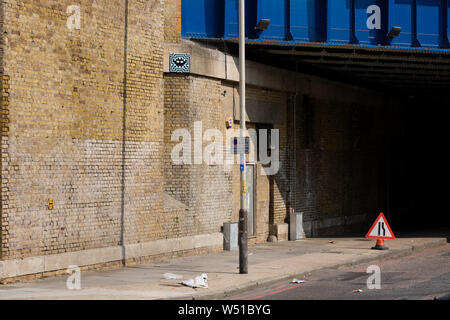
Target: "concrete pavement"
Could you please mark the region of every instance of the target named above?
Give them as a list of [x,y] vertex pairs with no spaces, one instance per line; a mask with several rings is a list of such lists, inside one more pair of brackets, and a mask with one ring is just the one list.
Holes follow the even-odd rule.
[[[68,290],[66,286],[68,275],[0,286],[0,299],[169,299],[220,299],[240,291],[271,284],[284,279],[288,280],[317,270],[374,261],[379,261],[394,257],[404,256],[425,248],[447,244],[447,238],[403,238],[387,241],[388,251],[370,250],[376,241],[360,238],[304,239],[294,242],[267,243],[249,247],[249,275],[238,274],[238,252],[222,252],[204,255],[174,259],[157,263],[152,263],[112,270],[100,271],[89,271],[81,273],[81,290]],[[181,274],[185,280],[204,273],[208,274],[208,289],[193,289],[179,284],[180,280],[169,280],[162,278],[165,273]]]

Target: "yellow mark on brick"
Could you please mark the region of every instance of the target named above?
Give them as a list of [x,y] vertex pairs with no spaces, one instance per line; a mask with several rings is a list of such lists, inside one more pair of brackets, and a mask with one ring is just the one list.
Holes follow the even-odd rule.
[[54,204],[54,199],[49,199],[48,202],[48,208],[49,210],[53,210]]

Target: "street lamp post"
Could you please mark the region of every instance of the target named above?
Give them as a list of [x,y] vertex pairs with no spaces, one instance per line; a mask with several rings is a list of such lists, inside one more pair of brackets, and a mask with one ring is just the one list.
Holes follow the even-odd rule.
[[[245,197],[246,193],[245,182],[245,154],[240,154],[240,180],[241,184],[240,197],[239,226],[239,266],[240,274],[248,274],[248,242],[247,211]],[[239,0],[239,62],[240,84],[240,134],[241,142],[244,138],[246,129],[246,119],[245,90],[246,83],[245,82],[246,78],[245,71],[245,0]]]

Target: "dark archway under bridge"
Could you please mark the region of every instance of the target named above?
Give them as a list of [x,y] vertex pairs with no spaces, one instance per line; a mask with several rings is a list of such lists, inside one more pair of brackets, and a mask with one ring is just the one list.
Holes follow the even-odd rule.
[[[383,206],[394,230],[401,235],[450,235],[450,154],[449,150],[450,140],[450,54],[449,50],[399,49],[382,47],[378,48],[371,48],[355,46],[310,45],[249,42],[246,48],[247,59],[301,73],[319,76],[376,90],[399,101],[398,108],[386,110],[386,118],[392,130],[385,142],[388,176],[386,180],[386,202]],[[197,41],[233,55],[238,55],[238,46],[236,41],[213,40],[199,40]]]

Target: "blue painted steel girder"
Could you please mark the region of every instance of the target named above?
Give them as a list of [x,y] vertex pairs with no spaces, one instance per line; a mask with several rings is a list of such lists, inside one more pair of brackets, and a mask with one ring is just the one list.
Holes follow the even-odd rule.
[[[433,50],[441,48],[445,49],[449,47],[450,23],[450,0],[246,0],[246,33],[248,38],[254,41],[269,42],[315,43],[350,45],[371,46],[389,45],[402,48],[415,47],[422,47]],[[238,38],[238,0],[182,0],[182,36],[192,38],[215,38],[233,40]],[[261,19],[270,19],[270,24],[267,30],[259,31],[254,28]],[[393,26],[403,28],[398,37],[392,38],[386,37]]]

